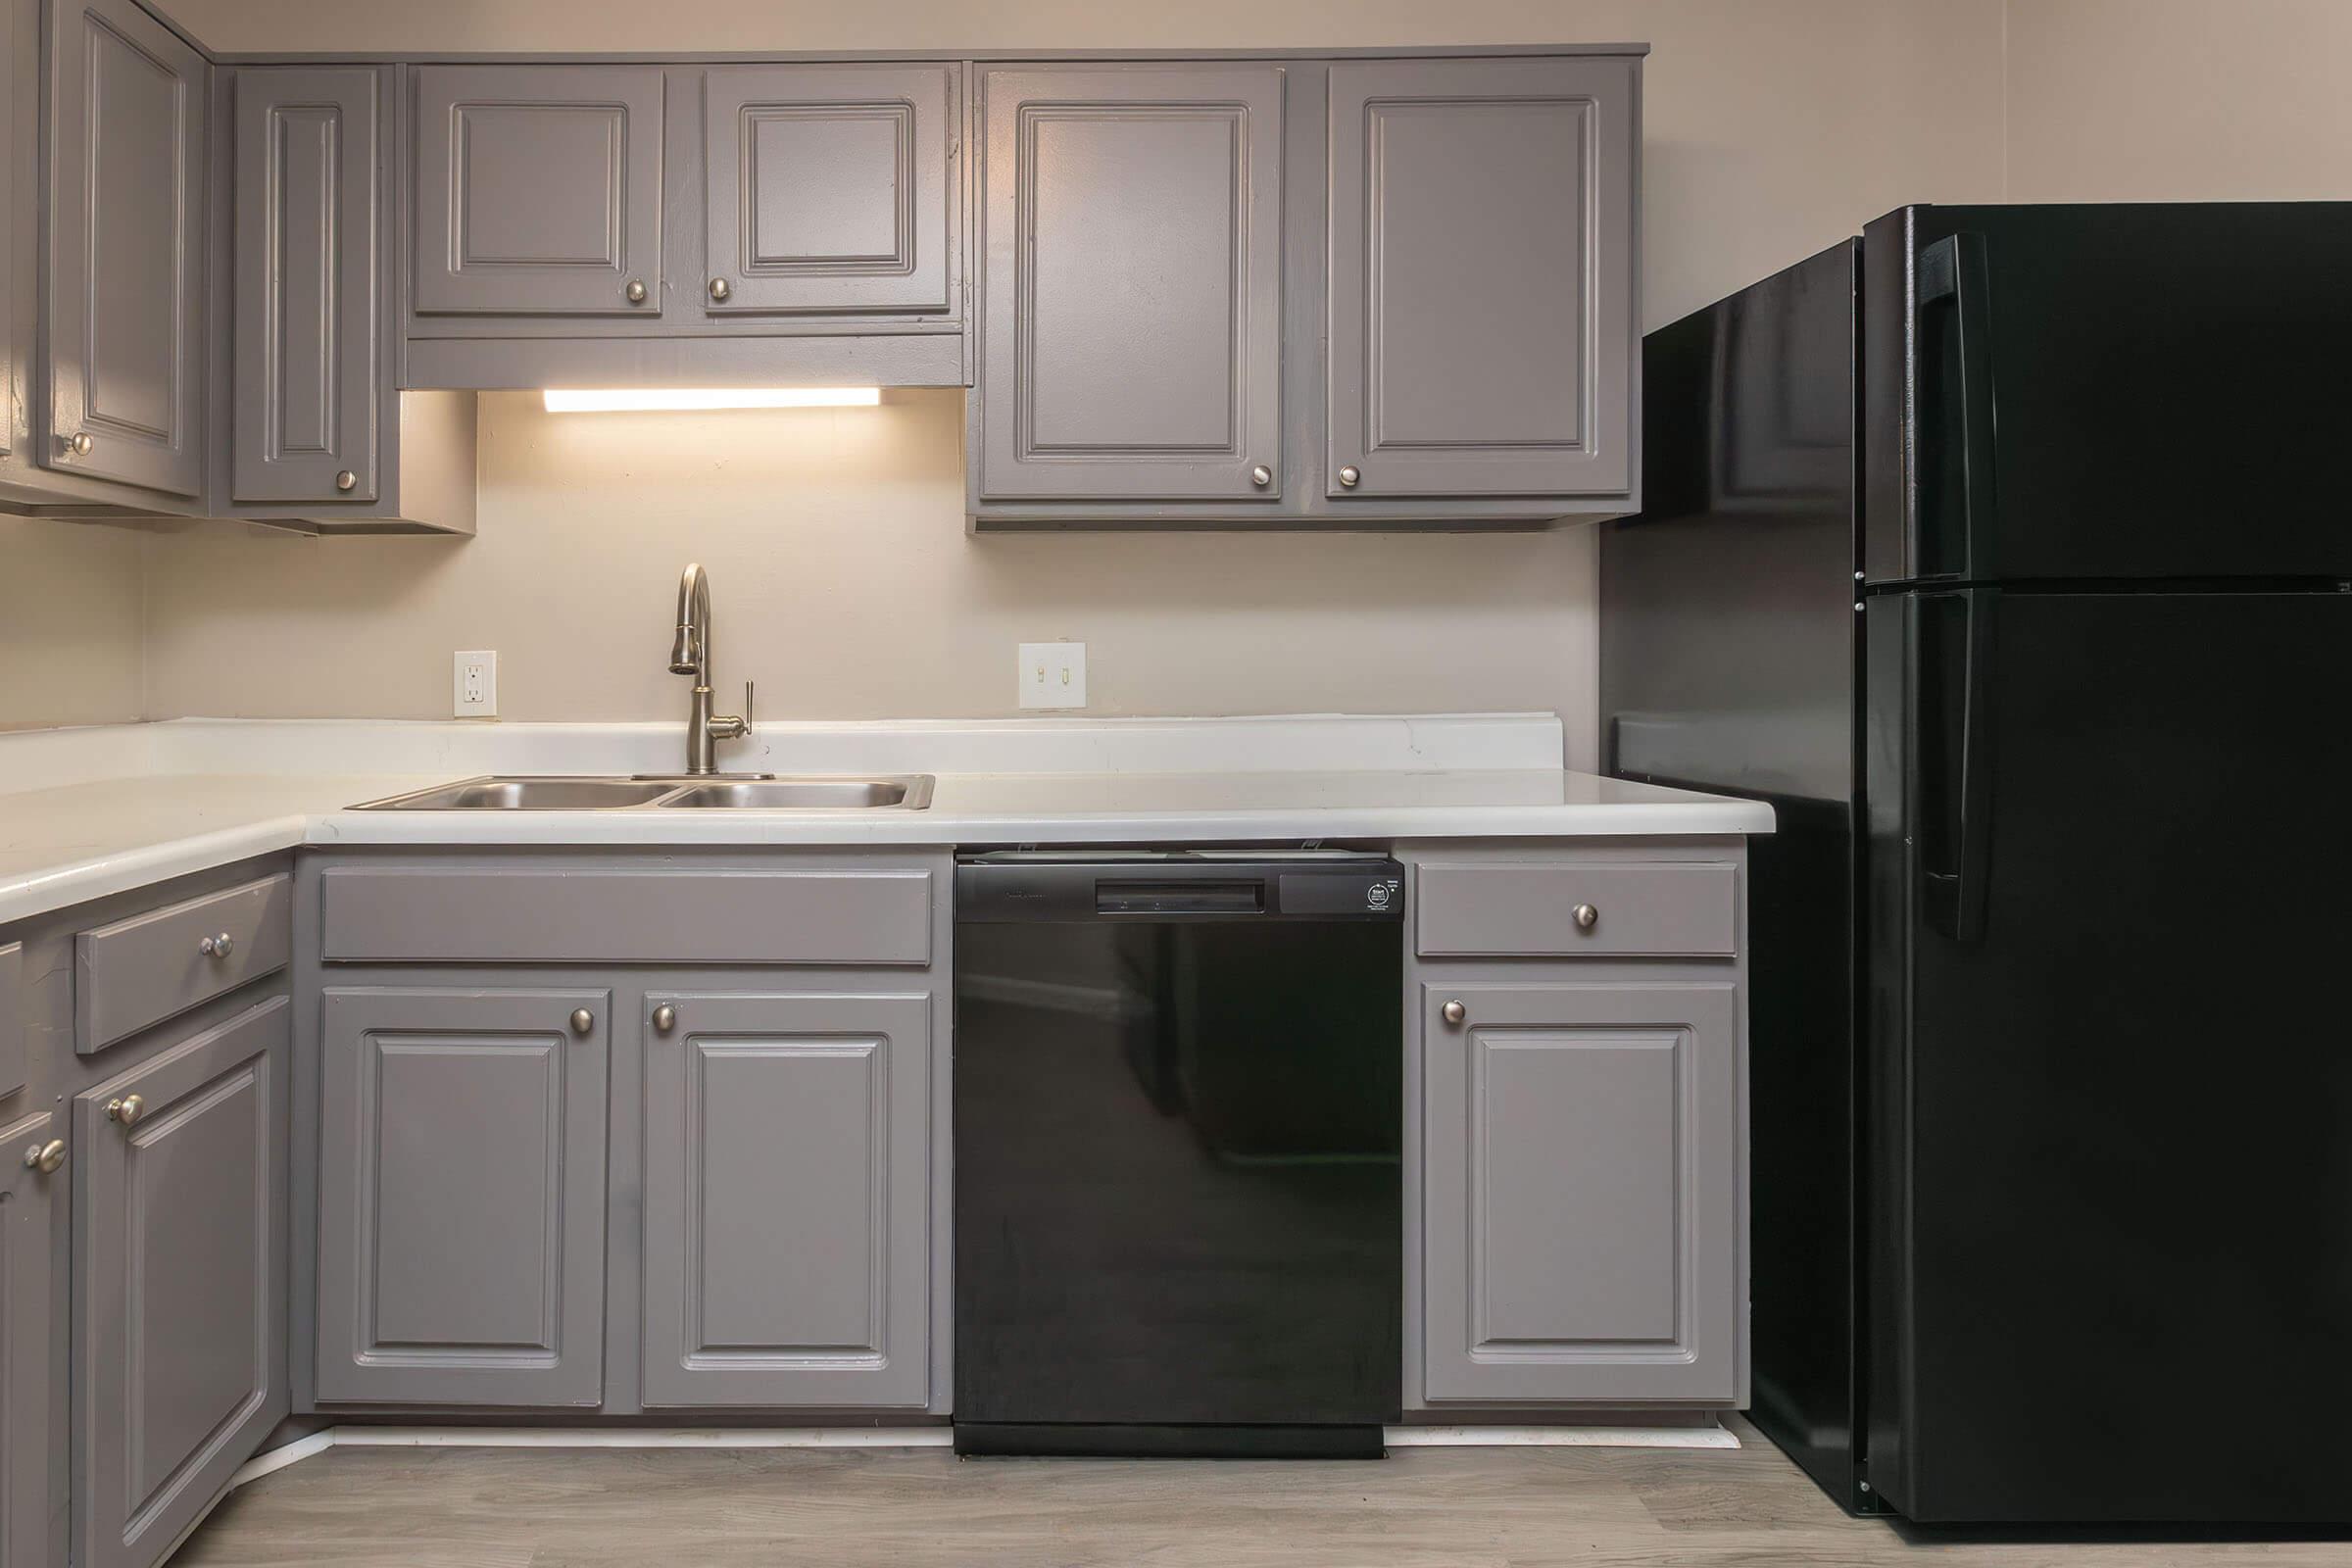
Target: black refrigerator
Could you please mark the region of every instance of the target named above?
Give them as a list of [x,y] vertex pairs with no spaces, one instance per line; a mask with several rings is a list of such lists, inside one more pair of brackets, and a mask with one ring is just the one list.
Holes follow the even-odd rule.
[[1802,264],[1648,335],[1643,349],[1644,510],[1601,537],[1601,717],[1611,772],[1769,801],[1781,829],[1751,847],[1752,1418],[1845,1506],[1931,1522],[2313,1524],[2352,1521],[2352,204],[1906,207]]

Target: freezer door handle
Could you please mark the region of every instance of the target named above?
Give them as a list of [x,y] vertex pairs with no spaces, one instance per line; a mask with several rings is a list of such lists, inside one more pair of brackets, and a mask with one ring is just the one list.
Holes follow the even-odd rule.
[[1985,936],[1991,850],[1990,818],[1993,771],[1990,703],[1993,631],[1999,591],[1971,588],[1917,596],[1919,643],[1915,667],[1922,838],[1919,847],[1924,913],[1930,927],[1954,942],[1975,944]]
[[[1921,420],[1921,438],[1947,441],[1941,461],[1958,465],[1961,498],[1959,517],[1915,519],[1916,536],[1932,573],[1978,581],[1993,574],[1991,533],[1996,504],[1994,472],[1996,438],[1989,319],[1989,288],[1984,236],[1961,231],[1934,242],[1921,250],[1916,273],[1920,336],[1927,337],[1932,313],[1948,309],[1953,315],[1951,339],[1959,383],[1957,406],[1936,422]],[[1956,543],[1959,560],[1949,559]],[[1957,522],[1956,539],[1947,531]]]

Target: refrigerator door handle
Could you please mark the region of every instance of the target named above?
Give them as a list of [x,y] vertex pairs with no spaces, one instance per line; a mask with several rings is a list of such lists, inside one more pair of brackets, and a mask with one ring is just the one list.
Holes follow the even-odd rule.
[[[1994,474],[1996,440],[1989,321],[1989,287],[1984,236],[1963,231],[1946,236],[1922,248],[1917,269],[1917,306],[1923,337],[1931,308],[1953,311],[1953,338],[1960,384],[1955,431],[1951,414],[1938,435],[1952,439],[1951,452],[1959,466],[1963,501],[1957,537],[1962,557],[1950,573],[1971,581],[1992,576],[1991,527],[1996,506]],[[1931,523],[1939,528],[1946,519],[1936,518]],[[1934,541],[1922,535],[1923,548]]]
[[[1943,700],[1943,682],[1922,680],[1919,724],[1950,739],[1938,747],[1937,764],[1922,773],[1923,811],[1936,826],[1944,863],[1936,864],[1922,853],[1923,910],[1931,927],[1952,941],[1973,945],[1985,935],[1991,845],[1990,822],[1993,766],[1989,693],[1997,589],[1973,588],[1919,596],[1925,633],[1941,637],[1957,612],[1959,725],[1955,735],[1935,706]],[[1934,668],[1947,668],[1939,647]]]

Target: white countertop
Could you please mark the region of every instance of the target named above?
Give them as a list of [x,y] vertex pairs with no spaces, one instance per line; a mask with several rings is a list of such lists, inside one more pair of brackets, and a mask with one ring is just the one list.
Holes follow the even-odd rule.
[[[724,765],[789,771],[928,771],[938,780],[929,808],[816,811],[708,809],[352,811],[355,804],[485,772],[626,772],[675,764],[641,753],[671,738],[650,726],[504,726],[449,741],[450,726],[413,725],[417,746],[400,747],[401,727],[198,722],[0,737],[0,780],[46,785],[0,792],[0,923],[296,845],[965,845],[1746,834],[1772,831],[1771,808],[1755,802],[1671,790],[1526,763],[1556,755],[1556,721],[1544,714],[1370,720],[1346,719],[1146,722],[1130,735],[1115,721],[1065,722],[1026,749],[1006,735],[1037,725],[859,726],[839,746],[809,725],[771,739],[760,757],[727,759]],[[332,772],[299,762],[376,763],[415,753],[423,771]],[[1026,753],[1055,766],[1045,771],[955,770],[948,763],[1010,760]],[[1121,762],[1164,763],[1171,756],[1201,758],[1203,771],[1127,768]],[[1250,767],[1258,760],[1294,764],[1327,758],[1348,765]],[[229,760],[265,763],[270,771],[217,770]],[[910,755],[938,756],[940,766],[907,766]]]

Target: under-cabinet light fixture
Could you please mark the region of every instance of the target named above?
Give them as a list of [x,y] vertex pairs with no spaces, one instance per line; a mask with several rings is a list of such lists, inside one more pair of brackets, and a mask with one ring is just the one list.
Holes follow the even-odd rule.
[[873,407],[881,401],[879,387],[729,388],[711,389],[546,389],[543,393],[547,412],[698,411],[827,407]]

